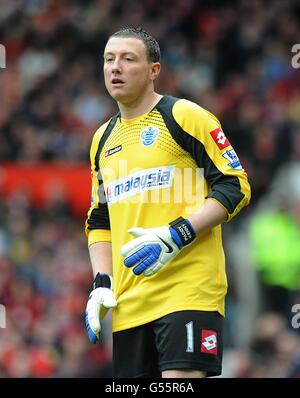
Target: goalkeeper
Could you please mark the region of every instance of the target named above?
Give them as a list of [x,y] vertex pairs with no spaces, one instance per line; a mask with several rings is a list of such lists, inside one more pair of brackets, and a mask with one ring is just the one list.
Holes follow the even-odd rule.
[[101,321],[108,309],[112,308],[113,356],[114,377],[146,377],[179,378],[214,376],[221,374],[222,364],[222,340],[225,296],[227,289],[224,254],[221,237],[221,224],[235,216],[250,201],[250,189],[246,173],[216,117],[193,102],[155,93],[154,83],[160,72],[160,50],[157,41],[141,28],[124,28],[109,37],[104,52],[104,75],[106,87],[110,95],[118,104],[119,112],[97,130],[92,141],[90,155],[92,170],[92,202],[86,221],[86,231],[94,277],[94,281],[87,304],[85,320],[89,339],[94,344],[101,336]]

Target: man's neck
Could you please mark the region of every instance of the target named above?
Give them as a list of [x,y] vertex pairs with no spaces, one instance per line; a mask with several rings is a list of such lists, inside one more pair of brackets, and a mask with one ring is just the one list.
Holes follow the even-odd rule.
[[150,93],[146,94],[145,93],[141,99],[141,97],[131,103],[125,104],[118,102],[119,110],[120,108],[121,117],[124,119],[132,119],[142,115],[151,111],[159,101],[162,97],[162,95],[159,95],[153,91]]

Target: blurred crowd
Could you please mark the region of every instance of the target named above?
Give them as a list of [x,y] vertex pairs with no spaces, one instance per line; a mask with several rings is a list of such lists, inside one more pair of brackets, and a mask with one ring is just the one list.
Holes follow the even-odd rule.
[[300,6],[298,0],[246,1],[146,0],[142,2],[113,0],[26,0],[13,0],[1,3],[0,22],[0,43],[6,47],[7,65],[0,75],[1,96],[0,101],[0,159],[31,162],[43,160],[51,161],[65,159],[80,161],[88,159],[88,150],[92,132],[117,109],[105,93],[102,74],[102,55],[105,42],[109,34],[124,26],[142,26],[157,38],[161,46],[163,66],[157,89],[163,93],[178,96],[183,96],[195,101],[219,117],[226,132],[237,149],[251,177],[254,197],[263,193],[274,173],[281,163],[300,156],[300,97],[299,92],[300,70],[291,66],[292,46],[300,40]]
[[[300,38],[300,3],[296,0],[237,0],[233,1],[203,0],[145,0],[141,2],[133,0],[12,0],[0,3],[0,42],[6,48],[6,69],[0,69],[0,161],[22,163],[71,161],[88,163],[91,138],[96,128],[116,111],[116,106],[106,93],[102,75],[102,51],[109,35],[123,26],[141,26],[158,39],[162,52],[162,72],[157,84],[157,92],[191,99],[217,116],[248,173],[252,188],[252,205],[227,227],[224,244],[233,254],[228,257],[228,268],[244,270],[238,260],[254,250],[250,240],[260,228],[252,223],[253,210],[264,200],[269,199],[270,185],[283,168],[300,162],[300,69],[292,68],[292,47]],[[0,303],[7,305],[7,327],[0,330],[0,377],[67,377],[110,376],[110,342],[109,332],[98,347],[90,347],[83,326],[83,313],[92,278],[83,229],[84,218],[74,219],[66,202],[50,203],[47,208],[32,208],[25,193],[19,192],[6,199],[0,198]],[[289,317],[280,306],[257,303],[253,291],[244,299],[241,293],[235,285],[228,295],[228,353],[225,357],[226,375],[230,377],[300,377],[299,329],[292,328]],[[239,327],[235,301],[245,302],[245,311],[258,308],[253,314],[252,332],[245,341],[242,336],[235,345],[235,332]],[[300,289],[299,255],[293,257],[294,282],[292,287],[282,283],[283,295],[291,306],[290,291]],[[298,254],[300,212],[293,228],[294,250]],[[245,232],[244,253],[237,253],[236,239],[243,239],[243,234],[235,235],[239,228]],[[275,207],[278,211],[289,212],[288,193]],[[258,276],[265,292],[271,282],[255,272],[247,281]],[[258,261],[266,269],[266,250],[273,250],[259,247],[261,255]],[[260,241],[269,241],[266,227]],[[281,253],[292,253],[289,245]],[[285,259],[284,255],[277,261],[283,266]],[[229,269],[230,282],[236,283]],[[282,224],[278,217],[278,236]],[[237,283],[242,285],[243,275]]]
[[0,377],[65,377],[110,376],[111,343],[109,337],[105,341],[105,329],[100,345],[92,346],[88,341],[84,326],[84,314],[86,302],[92,279],[92,274],[88,259],[86,241],[80,221],[70,217],[70,210],[66,202],[54,201],[45,208],[37,210],[31,207],[27,197],[22,193],[15,193],[8,200],[0,202],[0,303],[6,306],[6,327],[0,330]]
[[286,323],[285,318],[278,313],[266,312],[258,316],[254,325],[254,332],[248,349],[226,349],[224,359],[224,368],[223,377],[248,378],[300,378],[300,343],[299,335],[294,332],[290,325]]

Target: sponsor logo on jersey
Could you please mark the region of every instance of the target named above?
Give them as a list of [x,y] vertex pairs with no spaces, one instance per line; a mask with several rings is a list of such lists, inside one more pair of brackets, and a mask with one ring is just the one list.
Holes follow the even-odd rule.
[[144,191],[170,187],[172,186],[173,176],[176,166],[164,166],[160,167],[142,170],[134,173],[122,178],[109,183],[106,189],[106,198],[108,205],[124,200],[131,196],[138,194]]
[[112,148],[106,151],[105,152],[105,157],[107,157],[116,153],[122,150],[122,145],[119,145],[119,146]]
[[226,137],[222,129],[218,128],[210,132],[210,134],[220,150],[224,149],[229,146],[230,146],[230,142],[229,141]]
[[234,149],[229,149],[231,150],[226,150],[222,155],[225,159],[229,161],[228,165],[232,168],[238,170],[242,170],[242,167],[239,159]]
[[201,352],[210,354],[217,355],[218,351],[217,335],[218,334],[214,331],[203,329],[201,335]]
[[141,141],[144,146],[150,146],[154,144],[157,138],[159,133],[159,129],[155,127],[151,126],[148,126],[148,127],[142,130],[140,136]]

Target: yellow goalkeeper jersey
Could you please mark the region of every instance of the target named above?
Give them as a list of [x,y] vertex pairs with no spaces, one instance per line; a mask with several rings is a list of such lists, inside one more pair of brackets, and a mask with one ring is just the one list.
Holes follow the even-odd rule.
[[250,201],[250,188],[247,177],[238,157],[224,133],[216,117],[193,102],[165,95],[150,112],[130,120],[123,120],[118,113],[98,129],[93,138],[90,153],[92,172],[92,202],[86,221],[86,230],[89,245],[99,241],[112,241],[114,290],[118,304],[113,311],[112,320],[113,331],[119,331],[144,324],[173,312],[183,310],[198,310],[217,311],[224,316],[224,302],[227,289],[224,254],[222,245],[221,226],[217,226],[203,236],[199,237],[156,274],[150,277],[142,275],[135,276],[130,268],[124,265],[120,250],[123,245],[133,238],[128,232],[128,228],[137,227],[151,228],[166,225],[180,216],[188,217],[202,206],[206,198],[213,198],[225,208],[228,214],[228,221],[238,213]]

